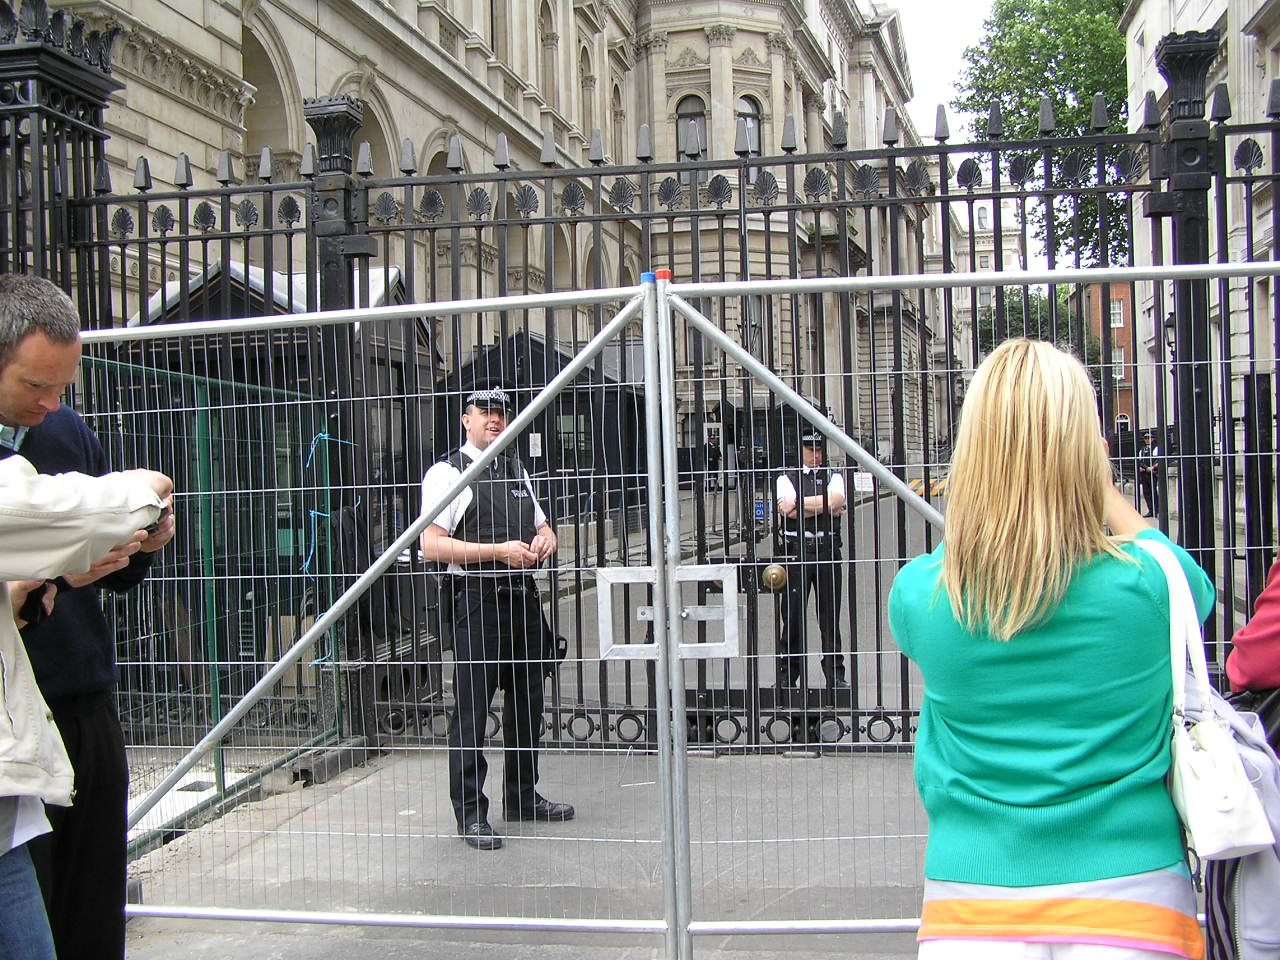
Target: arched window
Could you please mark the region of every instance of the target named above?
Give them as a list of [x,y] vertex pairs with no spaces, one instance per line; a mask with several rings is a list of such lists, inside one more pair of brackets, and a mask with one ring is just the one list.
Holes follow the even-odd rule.
[[[739,122],[739,127],[745,126],[746,132],[747,156],[761,156],[761,109],[758,103],[753,97],[743,96],[737,100],[737,118]],[[735,130],[735,139],[737,134]]]
[[705,103],[700,96],[689,95],[682,98],[677,104],[676,117],[677,126],[676,135],[677,159],[705,159],[707,155],[707,119]]
[[[735,129],[735,153],[741,145],[738,141],[739,131],[745,130],[746,157],[756,157],[761,155],[761,109],[758,102],[753,97],[743,96],[738,99],[736,108],[737,118],[737,129]],[[747,182],[754,183],[760,171],[759,167],[752,166],[747,169]]]
[[977,209],[977,227],[981,230],[985,230],[989,228],[989,214],[986,207],[982,206]]

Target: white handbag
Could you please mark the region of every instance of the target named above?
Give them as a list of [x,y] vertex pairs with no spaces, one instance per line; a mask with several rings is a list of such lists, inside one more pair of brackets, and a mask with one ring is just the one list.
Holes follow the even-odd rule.
[[1227,715],[1235,710],[1209,684],[1199,619],[1185,574],[1173,552],[1164,543],[1142,538],[1135,542],[1158,562],[1167,578],[1170,607],[1170,634],[1173,689],[1172,754],[1169,781],[1171,796],[1187,835],[1188,843],[1202,860],[1218,860],[1244,856],[1272,846],[1276,840],[1261,801],[1239,751]]

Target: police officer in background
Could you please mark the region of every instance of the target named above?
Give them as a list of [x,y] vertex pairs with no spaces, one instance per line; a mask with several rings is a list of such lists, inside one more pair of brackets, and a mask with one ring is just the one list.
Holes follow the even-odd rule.
[[[536,500],[528,474],[514,455],[503,454],[478,478],[460,492],[422,533],[421,546],[426,559],[447,564],[453,579],[455,705],[448,732],[451,799],[462,839],[477,850],[498,850],[504,843],[488,821],[488,800],[483,791],[487,768],[483,745],[487,715],[496,690],[503,689],[504,785],[504,818],[508,820],[568,821],[576,814],[571,804],[548,801],[536,792],[546,637],[538,590],[529,571],[555,555],[558,540]],[[510,401],[504,389],[475,390],[467,397],[462,422],[467,440],[459,450],[430,468],[422,481],[424,509],[440,499],[461,474],[506,427]]]
[[1137,453],[1137,478],[1146,506],[1145,517],[1152,517],[1159,512],[1159,490],[1158,479],[1161,463],[1160,447],[1154,443],[1155,435],[1150,431],[1143,433],[1143,445]]
[[777,512],[782,519],[782,540],[787,572],[786,598],[777,669],[778,687],[796,687],[805,675],[806,609],[810,590],[815,594],[816,614],[822,641],[822,667],[828,688],[848,689],[838,630],[838,618],[842,579],[840,521],[847,502],[843,474],[824,466],[825,437],[815,430],[801,436],[801,466],[784,470],[777,478],[775,487]]

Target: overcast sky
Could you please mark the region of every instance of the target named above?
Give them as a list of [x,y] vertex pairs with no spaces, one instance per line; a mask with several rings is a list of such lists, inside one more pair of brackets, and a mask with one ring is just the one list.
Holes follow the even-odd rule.
[[[991,0],[895,0],[902,22],[915,96],[908,109],[918,132],[925,143],[931,142],[935,127],[936,109],[939,104],[948,104],[955,95],[954,84],[960,72],[963,50],[977,41],[981,32],[981,26],[991,7]],[[961,125],[953,110],[948,105],[948,116],[953,135],[959,133]]]

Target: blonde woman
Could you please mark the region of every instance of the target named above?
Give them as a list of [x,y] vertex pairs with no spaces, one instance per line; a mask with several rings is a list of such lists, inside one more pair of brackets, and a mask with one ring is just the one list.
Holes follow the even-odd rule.
[[[920,666],[925,686],[916,747],[915,778],[930,821],[919,956],[925,960],[1043,958],[1079,960],[1202,957],[1203,943],[1178,820],[1164,783],[1169,763],[1171,684],[1167,587],[1159,566],[1132,542],[1143,537],[1166,541],[1113,486],[1092,387],[1084,369],[1073,357],[1048,343],[1019,339],[1005,342],[980,366],[967,394],[950,474],[944,543],[900,570],[889,597],[890,624],[899,647]],[[1175,546],[1204,619],[1215,601],[1211,581],[1185,552]]]

